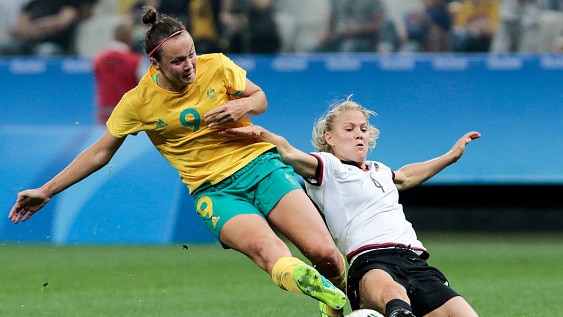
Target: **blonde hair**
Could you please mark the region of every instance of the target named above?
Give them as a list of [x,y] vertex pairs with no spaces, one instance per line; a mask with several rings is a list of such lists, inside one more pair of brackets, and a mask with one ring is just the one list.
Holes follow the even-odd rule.
[[368,147],[371,151],[376,145],[376,139],[379,137],[380,131],[369,123],[370,115],[374,116],[378,115],[375,112],[367,109],[352,100],[350,95],[345,101],[334,104],[324,117],[320,118],[313,127],[312,138],[312,143],[317,152],[324,152],[333,153],[331,146],[326,142],[325,133],[332,131],[334,120],[342,113],[348,111],[359,111],[364,114],[368,123],[368,133],[369,131]]

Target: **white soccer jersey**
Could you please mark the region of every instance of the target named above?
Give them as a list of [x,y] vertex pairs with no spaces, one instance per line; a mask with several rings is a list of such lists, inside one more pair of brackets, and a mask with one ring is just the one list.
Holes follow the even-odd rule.
[[343,163],[331,153],[316,152],[312,153],[319,161],[319,171],[316,179],[306,179],[305,186],[309,195],[324,215],[329,229],[340,251],[349,257],[365,249],[388,244],[402,244],[417,250],[425,250],[422,244],[417,238],[416,234],[410,222],[406,220],[402,206],[399,202],[399,196],[398,191],[393,181],[393,173],[391,169],[380,162],[370,161],[365,162],[368,170],[364,171],[354,165]]

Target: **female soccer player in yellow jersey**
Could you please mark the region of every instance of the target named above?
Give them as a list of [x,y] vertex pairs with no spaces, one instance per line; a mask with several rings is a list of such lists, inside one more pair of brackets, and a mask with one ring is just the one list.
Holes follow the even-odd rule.
[[[129,135],[144,131],[157,149],[179,173],[194,199],[196,209],[206,226],[226,248],[231,248],[244,254],[270,275],[276,284],[283,289],[311,296],[341,315],[347,299],[341,289],[345,288],[345,264],[321,217],[294,177],[293,169],[282,162],[274,146],[270,143],[258,141],[252,137],[230,136],[218,133],[220,129],[252,125],[248,115],[254,116],[263,113],[267,107],[265,92],[246,77],[246,72],[221,53],[197,56],[192,37],[177,19],[158,13],[153,7],[147,7],[142,20],[148,25],[144,46],[151,62],[149,69],[137,86],[125,94],[106,123],[107,130],[96,142],[83,152],[61,172],[41,187],[20,192],[8,216],[15,223],[25,221],[42,208],[53,196],[85,178],[107,164]],[[276,228],[292,242],[314,264],[315,268],[292,256],[289,248],[271,228]]]

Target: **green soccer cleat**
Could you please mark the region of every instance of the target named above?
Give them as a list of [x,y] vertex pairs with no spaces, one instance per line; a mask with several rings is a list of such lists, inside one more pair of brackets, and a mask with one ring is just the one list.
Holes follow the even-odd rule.
[[322,276],[316,269],[306,264],[297,264],[293,271],[295,281],[300,290],[305,294],[326,304],[330,307],[336,310],[342,309],[346,303],[347,298],[345,294]]
[[329,310],[328,306],[324,303],[323,302],[319,302],[319,317],[344,317],[344,314],[343,309],[329,311]]

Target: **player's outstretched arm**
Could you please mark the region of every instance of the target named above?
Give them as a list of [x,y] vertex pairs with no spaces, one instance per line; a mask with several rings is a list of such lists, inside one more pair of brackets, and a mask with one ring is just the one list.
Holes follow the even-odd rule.
[[52,179],[39,188],[25,190],[17,194],[16,202],[11,209],[8,218],[15,224],[21,221],[25,221],[47,204],[53,196],[85,178],[107,164],[124,141],[124,138],[120,139],[116,138],[107,132],[95,143],[80,154],[62,171]]
[[260,126],[255,125],[251,126],[224,129],[219,133],[246,136],[250,136],[262,141],[274,144],[276,147],[283,161],[294,168],[295,172],[305,178],[314,178],[317,169],[318,163],[316,158],[294,147],[282,136],[275,134]]
[[435,175],[448,166],[456,162],[464,153],[466,145],[475,139],[480,138],[481,134],[475,131],[472,131],[467,133],[459,139],[449,151],[443,155],[427,161],[405,165],[395,172],[395,177],[394,182],[399,190],[405,190],[413,187],[427,180]]

